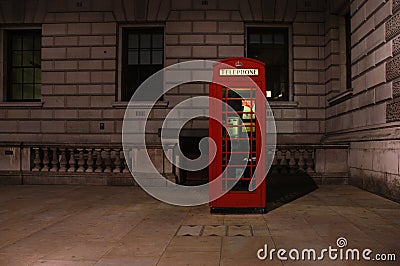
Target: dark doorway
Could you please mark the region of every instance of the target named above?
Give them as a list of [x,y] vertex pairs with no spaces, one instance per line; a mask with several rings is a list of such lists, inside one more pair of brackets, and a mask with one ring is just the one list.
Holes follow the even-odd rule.
[[[189,171],[180,169],[181,180],[181,184],[188,186],[195,186],[208,183],[208,167],[198,171]],[[200,141],[203,137],[197,136],[193,137],[185,136],[180,136],[180,145],[182,152],[187,158],[192,159],[197,159],[200,155],[199,145]]]

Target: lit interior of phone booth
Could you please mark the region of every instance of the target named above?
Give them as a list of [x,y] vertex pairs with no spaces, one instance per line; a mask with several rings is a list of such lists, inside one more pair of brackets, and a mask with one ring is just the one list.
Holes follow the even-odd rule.
[[[217,101],[210,101],[209,135],[214,141],[216,145],[216,155],[209,166],[210,196],[210,204],[211,212],[264,212],[266,205],[266,186],[265,181],[266,163],[257,164],[263,159],[260,142],[261,132],[265,132],[265,94],[266,90],[265,69],[264,63],[250,58],[228,58],[214,65],[213,74],[213,81],[210,85],[209,92],[211,99],[216,97]],[[247,144],[247,148],[244,153],[239,146]],[[215,192],[219,195],[226,193],[221,197],[214,199]],[[218,117],[221,123],[210,117]],[[211,186],[212,180],[218,180]],[[229,105],[232,108],[227,108],[225,104]],[[210,151],[214,149],[210,145]]]

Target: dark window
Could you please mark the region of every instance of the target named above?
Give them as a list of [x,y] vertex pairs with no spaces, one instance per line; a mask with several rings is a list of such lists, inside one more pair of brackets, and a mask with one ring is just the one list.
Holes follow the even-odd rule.
[[267,94],[268,99],[280,100],[289,100],[289,68],[288,28],[272,28],[254,27],[252,28],[248,28],[247,37],[247,56],[261,61],[265,63]]
[[15,30],[6,32],[8,41],[7,44],[7,88],[6,99],[9,101],[39,101],[41,94],[41,34],[40,30]]
[[[164,58],[164,37],[162,28],[133,28],[123,30],[123,53],[122,64],[123,62],[122,71],[122,100],[129,100],[138,87],[150,76],[163,68]],[[162,85],[161,88],[154,88],[154,90],[162,90]]]

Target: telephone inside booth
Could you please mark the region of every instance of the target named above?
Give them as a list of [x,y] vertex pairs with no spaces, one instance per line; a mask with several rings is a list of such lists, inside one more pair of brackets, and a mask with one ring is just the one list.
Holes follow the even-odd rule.
[[[209,135],[214,141],[217,147],[216,156],[209,166],[209,178],[210,182],[221,176],[217,193],[226,193],[221,197],[211,201],[210,206],[212,212],[250,212],[261,213],[265,211],[266,204],[265,165],[261,164],[257,165],[260,160],[261,150],[260,142],[261,132],[265,132],[265,107],[262,100],[265,96],[265,78],[264,63],[250,58],[230,58],[221,61],[214,66],[213,81],[210,85],[210,97],[220,100],[222,104],[214,105],[210,104],[210,116],[218,117],[222,124],[213,119],[209,119]],[[257,186],[257,180],[263,180],[261,185]],[[213,193],[210,188],[210,195]],[[242,149],[245,145],[247,149]]]

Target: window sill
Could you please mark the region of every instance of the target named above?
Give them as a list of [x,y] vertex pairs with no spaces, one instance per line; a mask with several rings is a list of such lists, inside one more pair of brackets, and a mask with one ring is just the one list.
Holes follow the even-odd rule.
[[0,102],[0,109],[18,108],[42,108],[43,104],[43,102]]
[[297,108],[298,106],[298,102],[290,101],[268,101],[269,104],[271,108]]
[[147,108],[164,109],[168,107],[169,102],[167,101],[158,101],[155,103],[145,101],[141,101],[139,102],[134,103],[124,102],[116,102],[112,104],[113,108],[120,109],[124,109],[128,108],[128,103],[130,108]]
[[342,92],[332,97],[327,99],[328,102],[330,106],[340,103],[352,97],[353,93],[353,89],[349,89],[347,90]]

